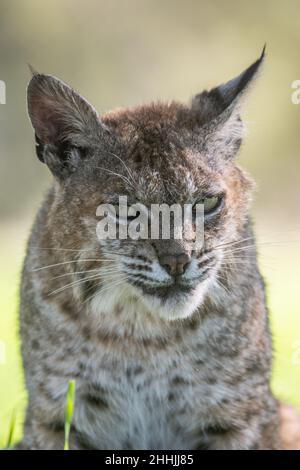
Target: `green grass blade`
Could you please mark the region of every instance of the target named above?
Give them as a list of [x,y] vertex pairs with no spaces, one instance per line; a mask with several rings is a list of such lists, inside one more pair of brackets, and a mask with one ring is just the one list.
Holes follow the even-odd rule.
[[69,450],[69,439],[71,427],[73,416],[75,404],[75,395],[76,381],[74,380],[69,381],[69,382],[66,400],[65,419],[65,435],[64,450]]
[[12,413],[12,417],[11,417],[9,430],[7,442],[5,449],[8,450],[9,450],[13,448],[14,441],[14,437],[16,424],[16,413],[15,411]]

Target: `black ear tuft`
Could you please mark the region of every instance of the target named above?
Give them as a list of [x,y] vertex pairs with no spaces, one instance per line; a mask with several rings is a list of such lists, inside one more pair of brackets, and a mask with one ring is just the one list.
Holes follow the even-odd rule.
[[194,127],[200,127],[206,134],[206,148],[209,153],[217,155],[227,160],[234,158],[241,144],[244,133],[244,127],[241,119],[239,115],[240,105],[243,97],[247,92],[261,68],[265,55],[265,45],[264,47],[261,56],[243,72],[235,78],[209,91],[205,91],[200,94],[196,95],[192,102],[191,117]]
[[259,58],[243,72],[233,79],[209,91],[205,91],[195,96],[192,103],[192,110],[198,114],[199,122],[204,123],[218,117],[222,113],[229,108],[233,109],[238,104],[245,93],[246,93],[256,77],[264,61],[266,44],[265,45]]
[[243,94],[248,88],[251,83],[255,78],[264,60],[265,54],[265,50],[266,44],[264,47],[261,56],[251,65],[243,72],[237,77],[222,85],[215,89],[220,94],[220,98],[223,102],[224,109],[230,105],[238,96]]

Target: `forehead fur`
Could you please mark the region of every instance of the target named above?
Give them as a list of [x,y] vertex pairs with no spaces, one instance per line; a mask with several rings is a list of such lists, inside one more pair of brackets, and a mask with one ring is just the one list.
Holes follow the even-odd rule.
[[177,102],[164,103],[158,102],[131,108],[113,110],[101,117],[104,124],[110,128],[114,135],[118,136],[123,145],[122,152],[127,162],[129,161],[132,169],[137,170],[135,191],[139,193],[140,199],[163,199],[172,202],[187,201],[199,190],[206,192],[219,192],[221,185],[219,177],[210,166],[203,155],[199,154],[201,136],[191,128],[191,110],[186,106]]
[[111,111],[102,116],[103,121],[122,135],[129,134],[135,131],[147,135],[161,133],[171,129],[176,130],[184,125],[184,115],[188,113],[188,108],[180,103],[173,101],[169,103],[161,103],[163,102],[152,103],[131,108],[122,108]]
[[[162,171],[165,166],[177,167],[182,163],[190,170],[192,170],[191,162],[187,155],[187,151],[192,147],[199,147],[199,133],[191,128],[191,109],[180,103],[174,101],[169,103],[157,102],[131,108],[117,109],[106,114],[101,118],[105,124],[119,140],[121,144],[123,156],[131,161],[135,166]],[[193,145],[196,138],[198,140],[197,145]]]

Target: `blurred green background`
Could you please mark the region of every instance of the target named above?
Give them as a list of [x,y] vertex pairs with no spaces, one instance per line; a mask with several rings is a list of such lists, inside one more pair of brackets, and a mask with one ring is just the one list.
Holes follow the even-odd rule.
[[2,194],[0,204],[0,444],[5,444],[11,417],[15,412],[19,424],[14,439],[20,436],[25,397],[19,353],[17,318],[19,279],[26,241],[33,218],[50,180],[48,170],[35,157],[33,133],[26,114],[25,93],[29,75],[27,63],[31,63],[37,70],[59,76],[81,92],[101,111],[158,99],[178,99],[186,101],[203,88],[214,86],[238,74],[258,57],[265,42],[267,42],[267,58],[264,71],[254,87],[244,117],[250,130],[240,157],[240,163],[251,172],[258,184],[253,211],[258,236],[261,268],[267,281],[270,312],[274,339],[274,367],[273,388],[278,396],[300,408],[300,307],[299,282],[300,246],[299,190],[300,176],[300,107],[291,103],[291,83],[300,77],[300,31],[299,24],[300,6],[297,0],[232,1],[168,0],[0,0],[0,80],[5,81],[7,89],[7,104],[0,104],[0,185]]

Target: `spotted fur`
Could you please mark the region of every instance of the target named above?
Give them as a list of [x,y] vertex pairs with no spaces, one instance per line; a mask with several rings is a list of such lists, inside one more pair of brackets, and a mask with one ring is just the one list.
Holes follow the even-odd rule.
[[[77,93],[58,79],[38,74],[33,76],[28,89],[28,108],[37,138],[39,159],[48,165],[54,176],[54,182],[39,212],[31,234],[22,277],[21,322],[22,351],[29,399],[22,448],[39,449],[62,449],[65,399],[69,379],[76,379],[76,405],[71,437],[71,449],[280,449],[278,404],[270,390],[272,351],[264,287],[258,268],[249,212],[253,182],[235,162],[235,156],[241,144],[243,129],[240,113],[242,99],[263,61],[263,56],[237,78],[211,91],[197,95],[190,106],[174,103],[160,103],[113,111],[99,117],[93,107]],[[96,207],[103,202],[115,202],[119,194],[148,205],[155,203],[187,203],[207,194],[222,194],[223,204],[216,216],[206,222],[204,248],[193,253],[184,240],[127,240],[99,241],[96,236]],[[189,256],[188,268],[176,280],[160,261],[167,252],[171,257],[183,253]]]

